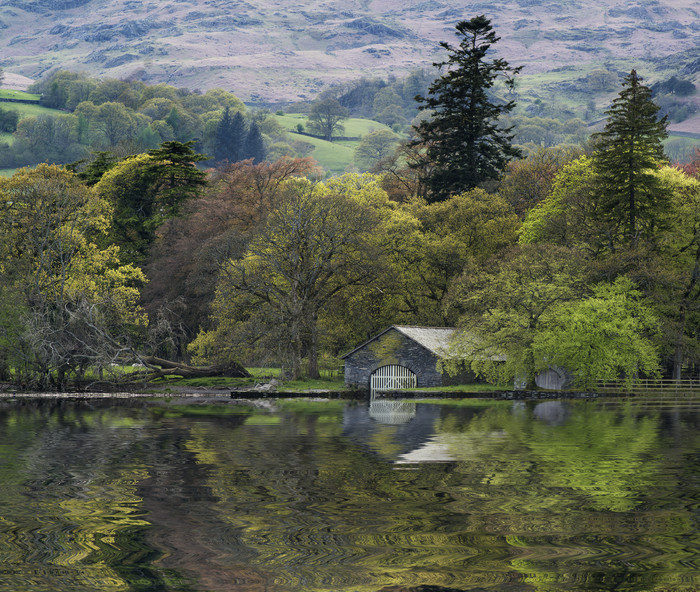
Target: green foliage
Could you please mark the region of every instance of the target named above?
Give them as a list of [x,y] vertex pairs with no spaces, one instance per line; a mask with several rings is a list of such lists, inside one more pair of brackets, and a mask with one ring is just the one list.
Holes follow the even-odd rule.
[[305,181],[287,181],[279,198],[272,206],[266,221],[258,231],[242,259],[228,261],[223,269],[217,293],[217,318],[220,329],[231,340],[265,343],[271,351],[278,350],[288,365],[293,379],[302,376],[302,359],[307,351],[309,358],[309,377],[318,377],[318,318],[336,295],[351,286],[370,282],[375,273],[370,238],[376,219],[370,207],[358,200],[351,185],[313,185]]
[[11,133],[15,131],[20,117],[18,110],[6,109],[0,108],[0,132],[7,132]]
[[513,143],[526,152],[536,151],[542,147],[553,147],[564,144],[581,145],[588,139],[589,131],[585,123],[579,119],[568,117],[563,120],[549,117],[534,117],[517,114],[503,119],[513,131]]
[[468,267],[453,287],[451,303],[461,314],[458,325],[461,331],[453,341],[450,358],[442,366],[451,373],[457,373],[465,360],[475,373],[496,384],[506,383],[516,378],[524,380],[528,386],[534,385],[535,375],[542,365],[535,348],[537,336],[546,325],[552,309],[564,302],[574,300],[581,291],[581,271],[572,252],[549,245],[526,245],[509,249],[481,265]]
[[515,242],[519,225],[517,217],[505,201],[480,189],[475,189],[444,201],[428,204],[417,202],[406,207],[406,213],[411,213],[415,220],[411,228],[409,219],[392,229],[392,264],[395,275],[395,287],[403,304],[402,308],[412,312],[410,323],[441,326],[455,323],[453,313],[444,307],[453,280],[461,274],[466,267],[481,263]]
[[[139,269],[119,264],[117,248],[113,247],[100,248],[96,243],[109,226],[110,206],[81,183],[75,175],[57,166],[39,165],[35,170],[22,169],[9,179],[0,179],[0,267],[3,271],[0,287],[0,313],[3,339],[0,366],[13,367],[15,381],[41,388],[64,388],[71,380],[84,378],[88,368],[110,370],[110,364],[129,343],[129,333],[142,324],[144,320],[138,305],[139,285],[144,279]],[[16,312],[5,314],[8,309]]]
[[672,94],[684,97],[689,96],[695,93],[696,88],[692,81],[687,79],[679,79],[676,75],[669,77],[669,79],[655,83],[650,88],[654,94]]
[[515,107],[514,101],[497,101],[488,93],[498,79],[505,76],[508,86],[512,87],[511,75],[518,71],[501,58],[487,59],[488,52],[498,39],[488,19],[482,15],[456,25],[460,45],[455,48],[444,42],[440,44],[449,54],[447,60],[435,65],[448,70],[430,86],[427,97],[417,97],[421,110],[430,110],[431,117],[420,122],[415,128],[417,138],[413,144],[424,146],[426,159],[431,165],[425,181],[430,189],[432,200],[440,200],[477,186],[484,181],[500,177],[508,161],[520,155],[520,151],[513,147],[511,129],[502,127],[497,120]]
[[366,135],[362,138],[354,153],[354,161],[360,170],[370,170],[381,161],[391,156],[395,150],[399,141],[399,137],[392,132],[387,130],[377,130]]
[[531,152],[526,158],[509,163],[504,176],[498,186],[498,194],[511,204],[516,212],[522,217],[535,206],[547,197],[552,190],[555,179],[564,166],[576,158],[581,156],[581,150],[571,146],[559,146],[551,148],[539,147]]
[[[0,166],[15,166],[31,164],[44,160],[65,163],[82,158],[92,150],[113,150],[123,156],[154,148],[164,141],[186,142],[197,138],[207,150],[215,144],[215,125],[210,122],[220,119],[224,109],[228,108],[235,112],[243,112],[246,106],[233,95],[221,89],[210,90],[203,94],[195,94],[163,84],[148,86],[142,83],[111,79],[97,80],[82,74],[57,70],[47,78],[35,84],[33,90],[42,95],[41,106],[15,104],[23,119],[29,113],[45,117],[36,124],[20,126],[20,141],[4,154],[0,154]],[[58,119],[66,115],[57,115],[56,109],[70,112],[77,117],[70,146],[53,137],[50,130],[59,126]],[[65,120],[61,120],[61,126],[65,127]]]
[[624,377],[629,383],[640,375],[644,376],[657,375],[659,368],[659,351],[653,340],[659,328],[659,321],[651,306],[628,278],[621,276],[612,284],[601,284],[594,287],[592,296],[577,301],[560,304],[549,311],[545,329],[536,335],[533,345],[535,359],[539,360],[542,368],[550,365],[564,368],[573,375],[575,383],[578,387],[594,388],[597,379]]
[[595,255],[601,252],[607,245],[608,228],[597,223],[599,216],[595,213],[598,208],[599,196],[594,168],[590,157],[583,156],[563,167],[554,178],[550,195],[529,211],[523,225],[519,241],[524,244],[533,243],[550,243],[580,250]]
[[206,175],[196,167],[196,163],[205,158],[193,150],[193,143],[165,142],[157,149],[125,159],[106,171],[95,186],[97,193],[114,207],[114,216],[109,240],[122,248],[123,261],[141,264],[148,249],[155,239],[157,228],[166,220],[176,215],[183,202],[200,194],[202,188],[206,183]]
[[79,119],[74,115],[66,114],[56,116],[48,115],[39,115],[35,117],[25,117],[20,120],[13,135],[13,142],[10,150],[0,155],[0,165],[9,166],[16,166],[43,160],[62,162],[76,160],[82,157],[86,151],[85,146],[80,143],[79,132]]

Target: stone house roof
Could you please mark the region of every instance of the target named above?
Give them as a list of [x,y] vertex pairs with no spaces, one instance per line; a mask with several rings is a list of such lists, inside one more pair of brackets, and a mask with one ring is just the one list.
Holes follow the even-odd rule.
[[395,330],[403,334],[423,347],[430,352],[439,357],[445,357],[449,346],[450,340],[456,329],[451,327],[435,327],[407,326],[393,325],[370,339],[341,357],[341,359],[345,359],[357,351],[365,347],[370,343],[376,340],[389,331]]

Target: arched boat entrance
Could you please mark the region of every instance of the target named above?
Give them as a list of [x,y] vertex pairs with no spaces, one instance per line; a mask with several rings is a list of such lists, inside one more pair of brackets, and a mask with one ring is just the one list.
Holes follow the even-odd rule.
[[396,390],[402,390],[410,388],[415,388],[417,385],[417,376],[409,369],[403,366],[397,365],[388,365],[379,368],[372,373],[370,379],[370,392],[373,397],[377,391]]

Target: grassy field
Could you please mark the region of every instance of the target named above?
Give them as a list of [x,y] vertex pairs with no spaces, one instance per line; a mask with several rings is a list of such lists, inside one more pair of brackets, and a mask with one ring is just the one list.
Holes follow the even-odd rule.
[[[388,126],[372,120],[357,118],[348,118],[343,123],[345,129],[344,136],[353,137],[360,137],[368,133],[382,129],[392,130]],[[276,115],[276,119],[282,126],[291,131],[296,131],[299,124],[302,124],[305,128],[307,124],[307,118],[305,114],[295,113]]]
[[[299,123],[306,128],[307,120],[306,115],[297,113],[276,115],[277,121],[288,130],[293,140],[310,143],[314,148],[310,155],[326,170],[332,175],[342,174],[354,168],[354,151],[360,140],[348,141],[340,141],[328,142],[324,140],[296,133]],[[359,138],[368,133],[382,129],[390,130],[389,126],[368,119],[350,118],[344,122],[345,137],[355,137]]]
[[16,99],[27,100],[40,101],[40,95],[28,93],[23,91],[6,89],[0,89],[0,99]]
[[312,152],[308,155],[313,158],[327,171],[332,175],[339,175],[345,173],[352,166],[354,159],[354,146],[349,144],[357,145],[357,142],[340,144],[335,142],[328,142],[324,140],[290,132],[291,139],[311,144],[314,147]]
[[8,110],[14,110],[20,112],[20,119],[28,116],[47,115],[59,115],[64,113],[62,111],[45,107],[38,104],[16,103],[0,102],[0,108]]

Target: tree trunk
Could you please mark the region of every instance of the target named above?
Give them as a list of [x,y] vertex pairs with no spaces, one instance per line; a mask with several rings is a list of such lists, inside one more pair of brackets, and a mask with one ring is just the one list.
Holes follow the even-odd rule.
[[316,312],[312,316],[312,323],[310,328],[311,334],[310,338],[309,357],[308,372],[309,378],[314,379],[320,378],[320,375],[318,367],[318,341],[317,318]]
[[141,357],[142,361],[151,372],[148,376],[149,380],[169,375],[175,375],[184,378],[195,378],[216,376],[235,377],[251,377],[250,373],[240,365],[235,363],[228,366],[222,366],[218,365],[210,366],[193,366],[182,363],[170,361],[152,356]]

